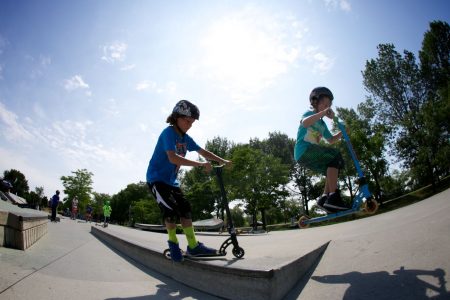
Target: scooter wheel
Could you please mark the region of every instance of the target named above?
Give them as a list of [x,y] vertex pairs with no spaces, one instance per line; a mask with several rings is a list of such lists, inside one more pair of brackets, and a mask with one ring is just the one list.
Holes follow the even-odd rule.
[[369,214],[371,215],[377,212],[379,205],[377,201],[372,199],[367,199],[365,203],[364,201],[363,207],[363,211],[367,214]]
[[244,256],[245,252],[243,248],[239,247],[234,247],[232,250],[233,255],[237,258],[242,258]]
[[165,249],[163,253],[164,257],[168,258],[166,259],[171,259],[170,253],[170,249]]
[[301,216],[298,222],[298,224],[299,228],[304,229],[305,229],[309,227],[309,224],[305,223],[305,220],[306,222],[309,218],[305,216]]

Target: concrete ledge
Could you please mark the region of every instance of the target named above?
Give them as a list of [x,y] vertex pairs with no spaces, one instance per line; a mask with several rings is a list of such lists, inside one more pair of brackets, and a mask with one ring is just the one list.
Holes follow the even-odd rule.
[[42,212],[19,208],[12,205],[10,206],[3,204],[0,213],[0,247],[6,247],[25,250],[35,243],[38,240],[47,233],[47,225],[48,223],[47,214]]
[[186,260],[182,263],[175,263],[165,258],[161,252],[138,244],[128,239],[124,236],[113,235],[107,229],[91,227],[91,233],[96,237],[125,255],[158,272],[182,283],[216,296],[229,299],[282,299],[307,272],[321,256],[328,246],[328,242],[307,254],[277,269],[259,270],[243,269],[213,265],[205,261],[198,261]]

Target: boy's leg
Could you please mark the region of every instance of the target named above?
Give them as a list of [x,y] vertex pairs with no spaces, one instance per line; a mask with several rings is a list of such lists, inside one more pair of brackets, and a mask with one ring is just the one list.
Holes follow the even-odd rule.
[[188,247],[192,249],[193,249],[198,246],[198,243],[196,239],[195,234],[192,223],[192,219],[180,218],[181,223],[187,240],[188,242]]
[[346,203],[344,203],[342,199],[339,191],[337,188],[337,183],[338,179],[339,169],[333,167],[329,167],[327,170],[327,180],[328,186],[330,193],[324,205],[324,209],[325,208],[328,210],[337,211],[341,211],[346,210],[350,208]]
[[157,182],[158,183],[150,184],[148,183],[150,190],[157,202],[159,207],[166,226],[166,228],[168,235],[168,243],[170,251],[170,256],[173,262],[179,262],[183,261],[183,257],[176,234],[176,221],[178,209],[174,198],[171,191],[174,188],[166,184]]
[[166,219],[165,226],[166,224],[166,229],[168,233],[168,240],[172,242],[177,244],[179,243],[176,234],[176,224],[174,223],[168,222]]
[[327,189],[326,193],[328,194],[333,193],[337,190],[337,186],[338,176],[339,171],[337,168],[329,167],[327,168],[326,185],[326,189]]

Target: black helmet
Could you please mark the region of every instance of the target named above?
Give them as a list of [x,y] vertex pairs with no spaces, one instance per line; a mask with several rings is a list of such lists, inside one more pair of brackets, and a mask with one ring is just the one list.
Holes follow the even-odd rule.
[[197,120],[199,120],[200,113],[198,107],[192,103],[187,100],[180,100],[175,106],[172,112],[173,114],[177,114],[183,116],[191,117]]
[[334,98],[332,93],[328,88],[324,87],[317,87],[313,89],[310,94],[310,102],[312,106],[314,102],[320,98],[320,96],[327,96],[330,98],[331,102]]
[[56,194],[58,194],[59,196],[60,192],[59,190],[58,190],[56,190]]

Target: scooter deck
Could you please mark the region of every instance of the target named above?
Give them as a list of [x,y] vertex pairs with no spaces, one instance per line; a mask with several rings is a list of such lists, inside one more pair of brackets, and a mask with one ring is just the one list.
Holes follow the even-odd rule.
[[[218,251],[217,250],[215,254],[207,254],[191,255],[186,252],[182,250],[181,250],[183,257],[183,258],[188,259],[194,260],[199,259],[205,259],[218,257],[222,257],[226,256],[226,253],[222,253]],[[167,250],[164,250],[163,254],[167,259],[171,259],[170,254],[170,249],[165,249]]]

